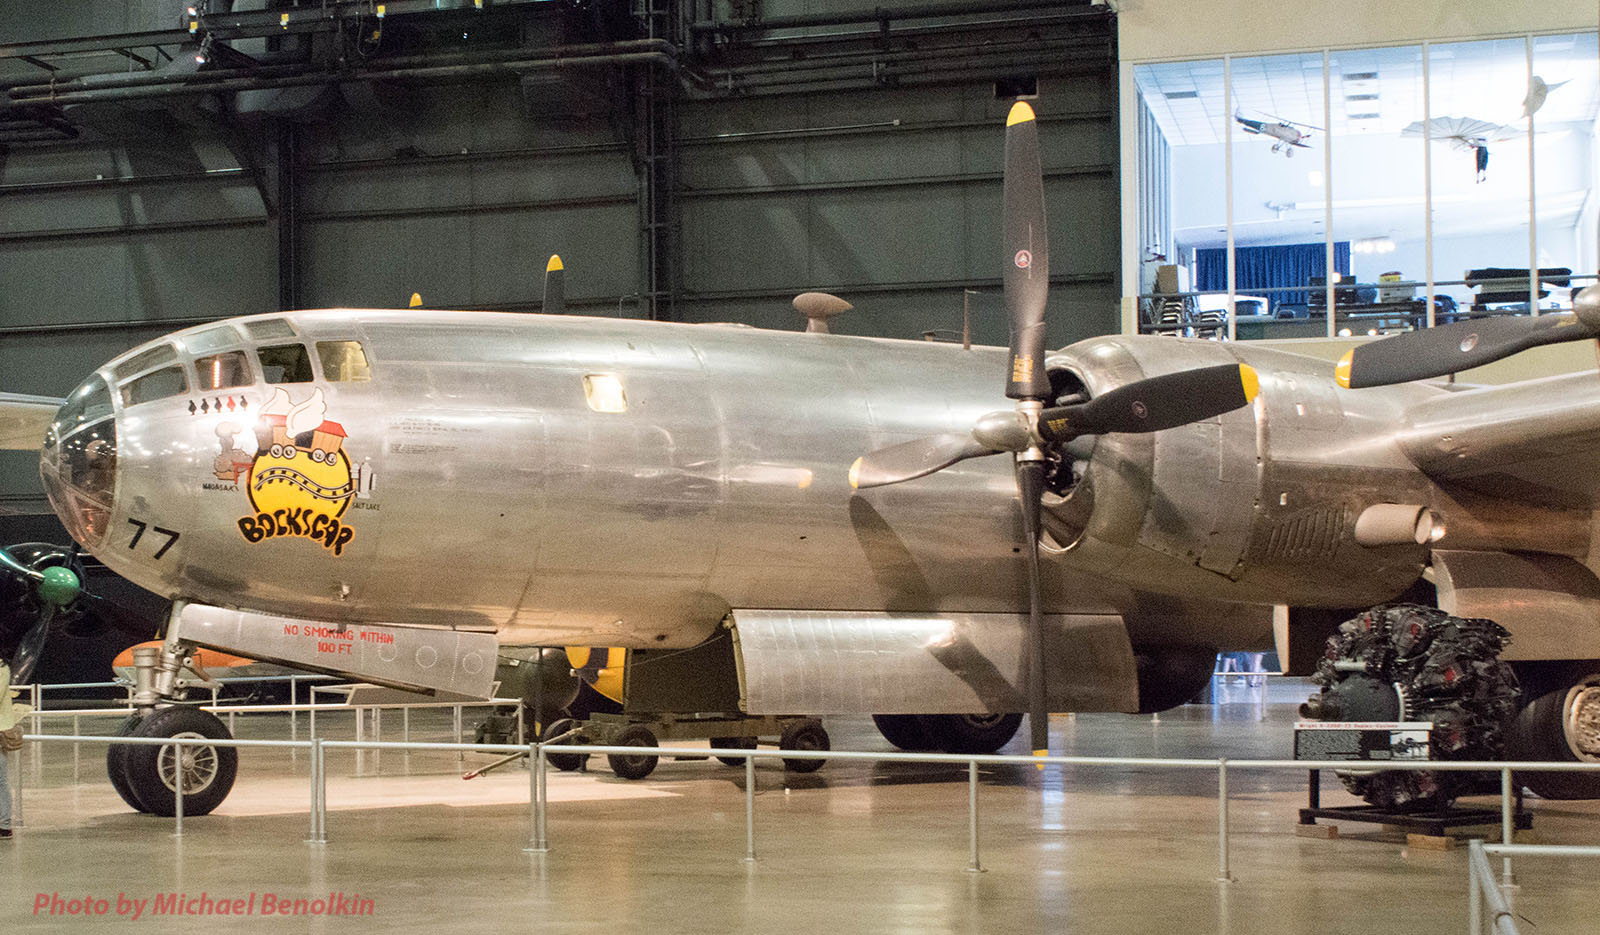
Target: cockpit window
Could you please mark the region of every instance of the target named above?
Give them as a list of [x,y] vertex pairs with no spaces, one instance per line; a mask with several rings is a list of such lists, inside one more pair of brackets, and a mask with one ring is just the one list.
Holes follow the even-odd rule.
[[53,429],[59,436],[68,436],[80,426],[95,422],[112,414],[111,398],[109,388],[103,380],[91,378],[72,393],[58,412]]
[[200,354],[230,346],[238,346],[241,342],[237,331],[228,325],[223,325],[183,337],[181,340],[186,349],[192,354]]
[[264,319],[244,322],[244,326],[250,337],[254,340],[293,338],[295,334],[292,328],[286,320],[280,319]]
[[308,353],[305,346],[297,344],[262,347],[257,351],[266,382],[272,384],[312,382],[314,378]]
[[370,379],[370,369],[364,350],[358,341],[333,341],[331,342],[317,342],[316,346],[325,379],[333,382],[352,381],[365,381]]
[[198,388],[203,391],[209,391],[249,385],[252,381],[247,358],[243,351],[229,351],[224,353],[197,359],[195,363]]
[[114,377],[119,381],[138,374],[155,366],[176,361],[177,357],[175,349],[169,344],[164,343],[150,348],[119,364],[113,370]]
[[181,394],[187,391],[187,382],[181,367],[173,366],[154,371],[121,386],[120,391],[123,406],[128,407]]

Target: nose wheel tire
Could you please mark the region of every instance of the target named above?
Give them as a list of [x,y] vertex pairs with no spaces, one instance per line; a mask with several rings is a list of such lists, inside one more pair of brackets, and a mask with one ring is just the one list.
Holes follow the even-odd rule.
[[[783,730],[780,739],[780,748],[788,750],[811,751],[826,751],[831,749],[829,736],[819,720],[809,718],[792,723]],[[784,763],[787,770],[798,773],[809,773],[820,769],[826,760],[818,758],[785,758]]]
[[[176,792],[182,788],[184,816],[191,817],[209,814],[227,797],[237,775],[237,749],[232,747],[201,745],[141,745],[121,747],[121,779],[138,803],[139,810],[165,817],[174,816]],[[129,736],[227,740],[232,738],[225,725],[212,714],[192,707],[174,706],[155,711],[132,728]],[[123,792],[114,772],[113,785]],[[108,754],[108,768],[116,764]]]
[[[616,776],[623,779],[636,780],[645,778],[653,772],[659,761],[659,756],[646,754],[610,754],[607,761]],[[656,737],[650,730],[642,725],[635,724],[627,727],[618,732],[611,745],[620,746],[634,746],[656,748],[658,744]]]
[[[132,748],[128,746],[114,744],[107,747],[107,774],[112,786],[125,803],[137,811],[142,812],[147,811],[135,794],[127,778],[126,755]],[[117,736],[132,736],[145,717],[137,714],[125,719],[117,731]]]

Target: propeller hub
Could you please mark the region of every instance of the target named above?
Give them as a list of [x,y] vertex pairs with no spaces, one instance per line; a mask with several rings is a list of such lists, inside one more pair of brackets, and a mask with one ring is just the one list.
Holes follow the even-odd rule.
[[995,451],[1021,452],[1034,444],[1027,417],[1019,410],[1002,410],[986,414],[978,419],[972,431],[973,438],[981,444]]
[[37,593],[40,599],[47,604],[57,607],[65,606],[75,600],[81,592],[81,582],[77,574],[67,567],[53,566],[41,570],[41,577],[37,586]]

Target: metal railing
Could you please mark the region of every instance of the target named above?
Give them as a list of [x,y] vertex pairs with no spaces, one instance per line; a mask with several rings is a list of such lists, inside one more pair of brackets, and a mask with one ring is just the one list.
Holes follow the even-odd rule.
[[1490,931],[1496,935],[1520,935],[1513,912],[1501,887],[1510,883],[1496,881],[1488,857],[1502,856],[1508,868],[1512,856],[1600,857],[1600,846],[1556,845],[1518,845],[1505,838],[1501,844],[1487,844],[1478,838],[1469,841],[1468,920],[1468,935],[1481,935],[1485,921],[1484,910],[1486,904],[1489,912]]
[[[1095,768],[1120,767],[1214,770],[1217,776],[1218,882],[1231,882],[1229,810],[1229,774],[1238,770],[1347,770],[1357,766],[1372,769],[1374,764],[1342,761],[1052,756],[991,755],[715,748],[717,756],[745,758],[746,860],[755,860],[755,760],[760,759],[808,759],[960,764],[967,766],[969,871],[981,871],[979,844],[979,766],[1073,766]],[[547,754],[705,757],[706,747],[654,747],[545,743],[530,743],[526,745],[313,740],[257,740],[28,734],[24,739],[33,742],[305,749],[310,751],[309,803],[310,844],[328,843],[326,755],[331,749],[480,752],[501,754],[523,751],[530,757],[528,852],[549,852]],[[1600,763],[1383,761],[1381,769],[1480,772],[1498,772],[1501,777],[1501,840],[1510,842],[1513,833],[1514,771],[1600,772]],[[178,802],[174,833],[182,835],[183,812]],[[1504,883],[1511,883],[1510,856],[1505,857]],[[22,784],[19,779],[17,791],[20,806]]]

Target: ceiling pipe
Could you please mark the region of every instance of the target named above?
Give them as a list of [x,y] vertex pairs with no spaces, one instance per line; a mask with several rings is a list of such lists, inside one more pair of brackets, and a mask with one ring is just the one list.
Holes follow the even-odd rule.
[[[941,4],[926,4],[866,10],[850,13],[812,14],[768,17],[745,22],[727,22],[705,21],[692,24],[689,28],[694,33],[716,33],[762,31],[793,28],[819,27],[865,23],[883,23],[896,20],[932,18],[946,16],[964,16],[1043,9],[1060,10],[1064,0],[991,0],[983,3]],[[1099,17],[1107,14],[1103,8],[1084,3],[1078,15]]]
[[[500,62],[400,69],[337,71],[322,70],[314,73],[273,78],[240,78],[211,81],[203,80],[203,74],[190,77],[179,84],[126,88],[105,88],[51,93],[33,97],[20,96],[13,92],[9,108],[48,104],[59,105],[308,86],[348,82],[451,79],[525,71],[541,71],[616,65],[650,64],[675,72],[678,67],[676,56],[662,52],[639,52],[635,53],[514,60]],[[7,108],[0,104],[0,113]]]
[[[85,76],[65,81],[39,82],[13,85],[8,89],[13,97],[38,97],[74,91],[158,86],[168,84],[293,76],[311,73],[327,74],[326,67],[317,63],[301,63],[163,74],[159,71],[127,74]],[[527,59],[531,55],[550,57],[575,57],[632,52],[659,52],[675,55],[676,48],[663,39],[644,39],[605,43],[580,44],[531,49],[524,48],[472,54],[420,55],[369,60],[390,69],[424,66],[442,67],[453,65],[489,64]]]

